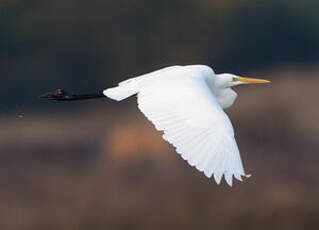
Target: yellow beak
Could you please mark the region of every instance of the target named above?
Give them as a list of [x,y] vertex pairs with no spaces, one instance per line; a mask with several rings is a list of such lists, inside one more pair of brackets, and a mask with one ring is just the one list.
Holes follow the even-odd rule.
[[254,83],[271,83],[271,81],[262,79],[248,78],[244,77],[240,77],[239,80],[240,82],[245,83],[251,84]]

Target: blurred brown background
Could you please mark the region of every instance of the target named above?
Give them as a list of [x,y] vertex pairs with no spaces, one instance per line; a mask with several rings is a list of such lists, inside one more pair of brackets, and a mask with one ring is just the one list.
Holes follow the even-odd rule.
[[[116,0],[94,1],[72,0],[2,0],[0,4],[0,74],[1,78],[0,111],[0,230],[69,229],[210,229],[319,229],[319,142],[318,102],[319,96],[319,2],[312,0],[305,1],[263,0],[258,1],[238,0],[219,1],[215,0],[136,0],[130,1]],[[64,88],[77,93],[99,91],[127,78],[167,66],[178,64],[183,65],[196,63],[211,65],[216,72],[230,72],[246,76],[264,77],[274,81],[271,85],[241,86],[235,89],[239,94],[237,101],[227,112],[232,119],[245,168],[252,177],[230,188],[223,182],[218,186],[181,159],[137,109],[134,98],[118,103],[107,99],[70,103],[48,102],[37,99],[38,95],[56,88]]]

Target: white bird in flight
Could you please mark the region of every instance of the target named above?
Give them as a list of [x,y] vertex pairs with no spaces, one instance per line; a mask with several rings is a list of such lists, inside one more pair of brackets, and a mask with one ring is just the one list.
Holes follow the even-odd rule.
[[229,186],[232,186],[233,177],[242,182],[242,176],[249,177],[245,172],[242,163],[239,150],[234,135],[234,131],[230,120],[223,109],[230,107],[234,102],[237,97],[237,93],[230,88],[241,84],[258,83],[271,83],[267,80],[242,77],[227,73],[217,74],[209,67],[204,65],[191,65],[187,66],[174,66],[168,67],[149,73],[120,82],[116,87],[105,89],[103,93],[82,95],[70,95],[62,90],[58,90],[53,93],[47,93],[39,97],[54,100],[78,100],[105,97],[105,96],[117,101],[122,100],[136,94],[137,98],[138,107],[141,111],[154,125],[156,129],[163,132],[163,138],[175,147],[177,153],[192,166],[202,172],[209,178],[213,176],[217,184],[219,185],[223,176]]

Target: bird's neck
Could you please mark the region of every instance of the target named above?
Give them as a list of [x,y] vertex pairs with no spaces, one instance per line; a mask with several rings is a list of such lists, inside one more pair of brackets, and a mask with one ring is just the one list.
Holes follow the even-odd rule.
[[230,88],[224,88],[222,89],[215,89],[214,91],[214,95],[215,95],[218,102],[221,106],[223,108],[227,108],[231,106],[233,104],[237,97],[237,93],[233,90]]

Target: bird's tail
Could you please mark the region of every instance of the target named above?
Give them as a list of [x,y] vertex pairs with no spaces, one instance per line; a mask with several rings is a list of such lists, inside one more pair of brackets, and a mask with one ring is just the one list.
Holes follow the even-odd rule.
[[137,83],[136,78],[132,78],[132,79],[127,80],[120,83],[119,84],[118,86],[111,88],[109,88],[103,91],[103,94],[108,97],[114,100],[120,101],[129,97],[137,93],[138,93],[137,87]]

